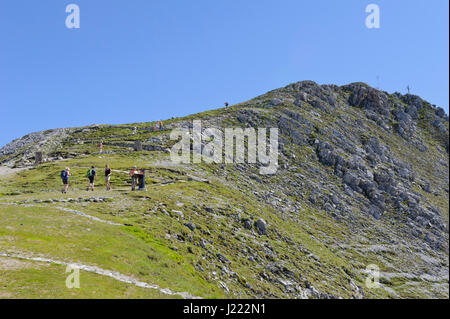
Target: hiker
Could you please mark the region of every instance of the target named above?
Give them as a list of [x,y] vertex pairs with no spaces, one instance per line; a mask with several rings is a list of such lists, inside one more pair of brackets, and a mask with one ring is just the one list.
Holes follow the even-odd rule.
[[87,190],[88,192],[91,188],[93,192],[94,190],[94,183],[96,176],[96,171],[94,166],[92,166],[91,169],[89,169],[86,175],[88,177],[89,181],[89,185]]
[[145,169],[140,169],[138,176],[138,184],[139,190],[144,190],[146,189],[145,184]]
[[160,119],[157,123],[157,126],[158,130],[163,130],[163,125],[161,120]]
[[228,104],[230,103],[226,102],[224,103],[225,107],[228,107],[230,105]]
[[99,153],[102,153],[103,149],[103,141],[102,139],[98,145],[99,149]]
[[66,167],[65,170],[61,171],[61,176],[60,174],[63,184],[63,188],[62,192],[63,194],[67,193],[67,192],[69,185],[69,177],[73,175],[70,172],[70,168]]
[[132,170],[130,171],[130,175],[132,179],[132,184],[131,188],[133,192],[136,188],[137,181],[138,175],[137,175],[138,173],[137,166],[134,166]]
[[136,135],[137,133],[137,127],[135,126],[133,130],[133,135]]
[[105,169],[105,178],[106,190],[109,191],[111,190],[110,180],[111,174],[111,170],[108,164],[107,166],[106,164]]

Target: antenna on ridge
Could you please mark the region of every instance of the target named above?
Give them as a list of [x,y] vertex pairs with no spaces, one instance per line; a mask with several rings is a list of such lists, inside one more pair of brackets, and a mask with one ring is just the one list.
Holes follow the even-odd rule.
[[410,86],[408,84],[407,87],[408,94],[410,94]]

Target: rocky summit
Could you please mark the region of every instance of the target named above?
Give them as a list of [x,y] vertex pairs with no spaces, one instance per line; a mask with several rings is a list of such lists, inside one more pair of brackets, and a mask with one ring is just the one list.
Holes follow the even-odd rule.
[[[412,94],[386,93],[359,82],[340,86],[303,81],[270,92],[243,103],[186,117],[163,120],[164,130],[155,129],[156,122],[64,128],[29,134],[8,144],[0,150],[0,162],[4,172],[0,181],[0,297],[17,298],[46,297],[50,298],[97,297],[129,298],[449,298],[449,119],[444,110]],[[274,174],[259,174],[260,163],[176,163],[171,160],[171,148],[177,141],[169,137],[175,128],[192,129],[193,120],[201,120],[203,128],[278,128],[278,168]],[[146,170],[146,190],[131,191],[130,169],[135,165]],[[72,264],[80,269],[80,289],[66,289],[66,266]],[[94,164],[99,174],[94,192],[87,192],[86,171]],[[62,195],[60,173],[66,166],[71,168],[69,192]],[[107,163],[112,167],[111,191],[106,192],[102,169]],[[204,141],[200,148],[191,147],[194,154],[207,147]],[[98,144],[102,139],[104,148],[100,154]]]

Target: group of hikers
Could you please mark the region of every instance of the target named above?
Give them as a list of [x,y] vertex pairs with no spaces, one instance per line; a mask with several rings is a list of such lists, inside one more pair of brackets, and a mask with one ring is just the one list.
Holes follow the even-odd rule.
[[[134,192],[137,186],[139,190],[146,190],[145,183],[145,169],[139,169],[139,171],[135,165],[132,170],[130,170],[129,174],[131,178],[132,183],[131,188]],[[61,173],[60,177],[61,177],[63,184],[63,188],[62,193],[66,194],[69,186],[69,178],[74,175],[70,172],[70,167],[66,167]],[[94,191],[94,187],[95,181],[97,177],[97,172],[94,165],[87,171],[86,176],[89,180],[89,184],[86,191]],[[112,171],[109,165],[106,165],[104,171],[104,176],[106,188],[107,192],[111,190],[111,185],[110,180]]]
[[[131,189],[134,191],[137,187],[139,191],[140,190],[146,190],[145,181],[145,169],[139,169],[139,171],[135,165],[132,170],[130,170],[129,174],[131,178]],[[95,181],[97,177],[97,172],[94,165],[88,171],[85,176],[89,179],[89,184],[86,191],[94,191],[94,187]],[[62,171],[60,176],[62,180],[63,184],[63,188],[62,193],[67,193],[69,185],[69,178],[73,176],[68,167]],[[111,186],[110,182],[111,176],[111,169],[108,164],[105,166],[104,175],[106,188],[107,192],[111,190]],[[154,130],[159,131],[164,129],[163,124],[161,120],[158,120],[154,129]],[[103,149],[104,143],[101,139],[98,145],[99,153],[103,153]],[[138,128],[135,126],[133,129],[133,135],[136,135]]]

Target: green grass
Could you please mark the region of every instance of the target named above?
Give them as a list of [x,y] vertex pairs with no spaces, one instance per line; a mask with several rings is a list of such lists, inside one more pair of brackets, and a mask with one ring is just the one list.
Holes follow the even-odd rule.
[[[111,278],[81,270],[80,273],[80,288],[66,288],[66,281],[67,277],[70,273],[66,273],[66,266],[36,262],[31,262],[14,259],[3,259],[0,260],[0,298],[55,299],[95,299],[99,298],[104,299],[115,299],[120,298],[135,299],[139,299],[143,298],[148,299],[162,299],[181,298],[180,296],[163,294],[157,290],[138,287],[131,284],[123,283]],[[11,269],[5,266],[7,262],[11,263],[13,260],[14,267]]]
[[143,231],[135,227],[116,226],[106,225],[68,213],[49,208],[21,207],[0,207],[0,218],[3,222],[0,228],[0,249],[4,251],[17,251],[64,261],[98,266],[105,269],[114,270],[138,278],[143,281],[157,284],[164,288],[169,287],[174,290],[185,291],[195,294],[212,297],[222,297],[221,292],[200,278],[192,270],[192,266],[181,256],[170,250],[148,233],[143,236]]

